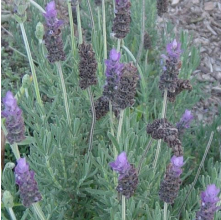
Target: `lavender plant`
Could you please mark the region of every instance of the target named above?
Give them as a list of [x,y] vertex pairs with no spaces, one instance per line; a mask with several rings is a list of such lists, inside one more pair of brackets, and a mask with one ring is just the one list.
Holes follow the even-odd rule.
[[[21,84],[18,79],[11,92],[8,92],[8,81],[3,81],[3,95],[2,128],[7,136],[6,148],[17,143],[14,164],[8,162],[2,170],[2,185],[3,195],[2,212],[5,218],[18,219],[139,219],[173,220],[213,219],[217,220],[221,218],[219,199],[221,165],[217,154],[219,139],[217,131],[206,148],[205,143],[208,138],[209,129],[201,130],[195,121],[191,109],[200,96],[197,94],[199,85],[191,84],[189,75],[197,66],[198,58],[195,47],[191,46],[188,36],[181,31],[181,36],[174,36],[172,31],[162,37],[156,27],[157,9],[160,16],[166,12],[167,1],[146,0],[144,4],[139,1],[120,0],[106,1],[69,1],[63,4],[64,13],[57,2],[31,1],[15,13],[23,19],[26,11],[29,19],[24,19],[27,39],[30,49],[29,57],[35,63],[31,67],[33,77],[33,66],[38,77],[39,97],[31,83],[32,77],[26,77],[26,83]],[[16,32],[15,22],[11,21],[10,29],[16,40],[16,49],[25,55],[26,48]],[[138,40],[144,32],[144,45]],[[72,12],[76,12],[77,22],[73,21]],[[28,152],[22,154],[24,146],[28,147]],[[198,194],[200,190],[205,190],[200,199]],[[55,74],[57,68],[59,75]],[[24,62],[29,62],[25,57]],[[186,205],[182,206],[185,199]],[[44,23],[44,31],[41,24]]]

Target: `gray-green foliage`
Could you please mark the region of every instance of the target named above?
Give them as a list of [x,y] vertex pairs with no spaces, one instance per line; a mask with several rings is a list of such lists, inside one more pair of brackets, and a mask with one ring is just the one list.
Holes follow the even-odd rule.
[[[170,24],[167,25],[167,33],[157,33],[156,24],[156,14],[155,1],[150,0],[146,2],[146,20],[145,29],[151,36],[153,46],[148,56],[148,64],[145,58],[146,51],[143,51],[139,65],[144,77],[140,83],[136,98],[136,102],[134,106],[125,110],[122,130],[119,143],[110,131],[109,115],[96,122],[95,127],[92,153],[88,156],[87,152],[91,120],[90,104],[88,94],[80,89],[78,85],[78,58],[77,48],[71,52],[70,31],[68,23],[63,30],[63,38],[67,59],[62,63],[62,67],[66,84],[72,122],[72,128],[68,128],[59,79],[55,66],[48,63],[46,56],[47,52],[43,45],[39,44],[35,36],[35,28],[38,22],[44,22],[43,17],[36,8],[29,7],[28,12],[32,15],[30,20],[25,23],[28,38],[36,68],[40,91],[44,104],[44,110],[36,103],[34,89],[31,85],[28,89],[29,98],[24,95],[19,99],[19,104],[23,111],[30,150],[26,155],[31,167],[35,172],[40,191],[43,197],[40,203],[43,210],[48,219],[111,219],[116,220],[121,218],[121,203],[118,197],[114,180],[117,176],[113,173],[108,164],[114,160],[113,145],[117,148],[118,153],[126,150],[129,162],[138,167],[141,157],[150,138],[146,133],[146,124],[154,119],[159,117],[162,105],[162,95],[158,88],[158,82],[161,69],[160,64],[160,54],[165,52],[165,44],[171,41],[174,37]],[[159,220],[163,219],[163,204],[159,199],[158,193],[160,184],[171,155],[171,150],[163,143],[155,172],[152,167],[157,142],[154,141],[144,161],[139,177],[139,184],[134,196],[126,202],[127,219],[138,219],[142,220],[149,219]],[[185,151],[185,158],[186,162],[183,175],[183,184],[174,205],[168,208],[168,219],[177,219],[178,210],[189,188],[204,152],[211,131],[217,128],[217,124],[206,127],[195,125],[188,130],[182,140]],[[188,199],[186,207],[182,213],[181,219],[193,219],[200,204],[200,191],[204,190],[207,184],[214,183],[221,188],[221,163],[215,162],[221,158],[217,153],[220,140],[217,133],[215,133],[213,145],[209,154],[210,159],[206,163],[198,182]],[[98,85],[92,88],[96,100],[101,95],[105,79],[104,68],[102,30],[99,30],[97,9],[93,8],[95,24],[95,32],[91,30],[89,13],[86,1],[82,1],[81,5],[82,25],[88,34],[86,39],[91,40],[98,64]],[[168,104],[167,111],[167,118],[175,125],[187,107],[189,109],[201,98],[199,86],[195,84],[192,93],[184,92],[178,96],[175,104]],[[132,19],[131,30],[123,43],[136,58],[140,42],[141,18],[141,1],[132,1]],[[191,45],[191,38],[182,31],[180,39],[183,47],[181,78],[188,78],[199,62],[198,49]],[[26,210],[21,205],[15,184],[12,170],[4,168],[2,188],[11,192],[20,208],[14,207],[17,217],[23,219],[38,219],[31,208]],[[110,37],[113,17],[112,1],[106,1],[107,38],[108,52],[117,43]],[[11,27],[18,50],[26,54],[22,40],[15,22],[11,22]],[[128,62],[133,60],[125,50],[121,49],[122,54],[121,62]],[[3,94],[9,89],[7,73],[3,83]],[[119,119],[115,118],[114,125],[114,130],[116,134]],[[221,218],[220,213],[215,216],[216,220]],[[16,78],[16,83],[21,85],[21,81]],[[39,4],[44,5],[43,1],[38,1]],[[13,86],[15,92],[19,87]]]

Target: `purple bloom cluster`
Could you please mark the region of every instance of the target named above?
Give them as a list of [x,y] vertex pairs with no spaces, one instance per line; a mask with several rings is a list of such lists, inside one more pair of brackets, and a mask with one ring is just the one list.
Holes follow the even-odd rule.
[[42,198],[42,197],[38,189],[37,183],[34,177],[35,173],[33,171],[29,170],[29,164],[27,163],[25,158],[21,158],[17,161],[17,165],[15,168],[15,174],[16,184],[20,185],[19,186],[20,196],[22,200],[23,205],[27,207],[28,207],[33,203],[40,201]]
[[57,28],[63,24],[63,21],[61,20],[59,20],[58,21],[56,8],[55,1],[52,1],[48,3],[46,7],[46,13],[43,14],[45,18],[47,25],[52,27]]
[[127,159],[126,152],[122,152],[122,153],[118,155],[117,159],[113,162],[109,163],[109,164],[112,169],[120,174],[121,174],[125,173],[129,168],[130,170],[130,165]]
[[106,81],[105,83],[103,95],[107,97],[112,101],[114,100],[114,96],[116,91],[118,87],[117,88],[118,83],[119,83],[123,68],[124,68],[124,64],[123,64],[119,62],[120,58],[120,51],[119,53],[114,49],[113,48],[110,52],[109,57],[110,58],[105,61],[106,69]]
[[191,112],[190,110],[186,109],[184,114],[182,116],[180,120],[176,125],[176,127],[178,130],[179,136],[181,136],[185,131],[185,130],[189,128],[191,123],[194,118],[194,117]]
[[48,51],[48,55],[47,57],[49,61],[49,62],[53,63],[59,61],[64,61],[65,59],[65,54],[63,50],[63,42],[62,40],[60,27],[63,23],[63,21],[59,20],[58,21],[57,14],[55,3],[56,2],[52,1],[48,3],[46,7],[46,13],[43,14],[45,18],[46,22],[45,27],[45,33],[44,37],[45,45]]
[[221,209],[221,207],[216,207],[216,203],[220,200],[218,196],[220,189],[216,188],[215,184],[213,184],[207,186],[206,190],[201,193],[201,197],[202,201],[200,211],[197,212],[197,216],[196,219],[199,220],[201,219],[206,220],[212,220],[214,219],[214,215],[217,210]]
[[6,137],[8,141],[10,144],[17,143],[18,143],[24,140],[25,138],[24,134],[25,132],[24,120],[22,116],[22,110],[18,107],[17,102],[12,93],[13,92],[8,91],[3,99],[3,103],[5,108],[2,112],[1,111],[2,117],[6,118],[6,128],[8,132],[7,136]]
[[171,158],[172,167],[172,171],[173,170],[176,176],[180,176],[182,173],[182,169],[180,168],[184,165],[183,160],[183,156],[178,157],[174,156]]
[[163,181],[161,183],[159,193],[160,199],[165,202],[170,204],[174,203],[174,201],[176,198],[178,194],[181,183],[180,175],[182,174],[182,169],[180,168],[184,165],[183,160],[183,156],[178,157],[174,156],[171,159],[171,163],[167,166],[166,173],[165,173]]
[[176,41],[176,39],[174,39],[173,42],[169,43],[166,48],[168,56],[176,58],[177,60],[179,59],[182,52],[181,47],[181,43]]
[[109,164],[112,169],[120,174],[118,178],[118,185],[116,189],[119,193],[123,195],[127,198],[130,198],[134,193],[137,187],[138,181],[138,175],[137,171],[134,167],[134,166],[129,163],[125,152],[122,152],[117,158],[114,162],[109,163]]

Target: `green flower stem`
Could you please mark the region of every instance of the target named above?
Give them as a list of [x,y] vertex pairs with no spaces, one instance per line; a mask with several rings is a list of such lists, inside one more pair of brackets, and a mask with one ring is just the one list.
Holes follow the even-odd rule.
[[11,220],[17,220],[13,210],[11,207],[6,209],[8,210],[8,211],[11,218]]
[[59,62],[57,62],[55,63],[57,68],[61,83],[61,84],[63,95],[65,108],[67,117],[68,125],[71,126],[71,120],[70,115],[68,102],[66,88],[63,75],[62,70],[61,63]]
[[67,182],[67,174],[65,164],[64,156],[62,152],[62,148],[60,144],[59,143],[59,148],[58,148],[60,153],[61,161],[63,170],[64,178],[65,182]]
[[180,215],[182,211],[182,210],[184,207],[189,196],[195,185],[200,174],[200,172],[202,168],[204,163],[209,150],[210,149],[214,134],[214,132],[212,131],[206,148],[202,159],[198,169],[197,172],[197,173],[192,184],[191,185],[191,186],[187,194],[186,195],[186,196],[178,212],[178,220]]
[[34,210],[38,217],[42,220],[46,220],[46,218],[43,212],[39,203],[38,201],[37,203],[33,203],[32,206]]
[[47,13],[46,12],[39,4],[32,0],[29,0],[29,2],[43,13]]
[[58,189],[62,190],[62,187],[56,179],[53,173],[53,171],[50,165],[50,163],[48,159],[48,156],[45,157],[46,162],[46,166],[52,178],[52,180],[57,187]]
[[121,39],[118,39],[117,42],[117,52],[120,52],[120,49]]
[[124,195],[122,195],[122,220],[126,220],[126,200]]
[[77,15],[78,29],[79,40],[79,44],[82,44],[83,42],[82,30],[81,23],[80,10],[79,5],[79,1],[77,1],[76,12],[77,10]]
[[13,153],[15,156],[16,160],[20,159],[20,154],[17,143],[13,143],[15,144],[10,145]]
[[117,0],[113,0],[113,13],[115,17],[115,1]]
[[22,32],[23,39],[24,41],[27,54],[28,55],[29,63],[31,70],[33,78],[34,86],[36,94],[37,100],[38,104],[43,107],[43,105],[40,95],[37,79],[35,68],[31,53],[27,37],[25,30],[24,25],[23,23],[20,23],[20,27]]
[[141,28],[141,39],[139,48],[136,60],[137,60],[137,63],[139,63],[143,47],[144,41],[144,37],[145,21],[145,0],[142,0],[142,9],[143,7],[142,13]]
[[[163,104],[161,118],[165,118],[166,117],[166,113],[167,99],[167,90],[164,90],[164,95]],[[160,138],[158,141],[156,153],[154,162],[153,163],[153,169],[155,170],[157,163],[160,151],[161,144],[162,140]]]
[[91,106],[92,116],[92,121],[90,134],[89,143],[88,153],[91,152],[93,144],[93,136],[94,128],[96,120],[95,106],[94,105],[93,95],[91,91],[91,87],[88,88],[88,92],[90,99]]
[[107,59],[107,47],[106,32],[106,21],[105,6],[105,2],[106,1],[102,0],[102,18],[103,18],[102,20],[103,24],[102,22],[103,28],[103,33],[104,47],[104,59]]
[[118,127],[117,136],[117,140],[119,144],[119,141],[122,129],[123,122],[124,110],[121,110],[120,113],[119,123]]
[[87,2],[90,13],[92,25],[92,30],[94,30],[95,26],[93,15],[93,13],[91,7],[90,0],[87,0]]
[[168,205],[165,201],[164,203],[164,220],[167,220],[167,207]]
[[74,36],[75,38],[74,32],[74,28],[73,17],[71,4],[71,0],[67,0],[68,9],[69,19],[70,26],[71,36],[71,40],[72,52],[75,57],[75,41]]
[[139,175],[142,165],[142,164],[146,156],[146,155],[150,148],[153,140],[152,137],[149,142],[146,147],[146,148],[143,154],[138,167],[138,173]]

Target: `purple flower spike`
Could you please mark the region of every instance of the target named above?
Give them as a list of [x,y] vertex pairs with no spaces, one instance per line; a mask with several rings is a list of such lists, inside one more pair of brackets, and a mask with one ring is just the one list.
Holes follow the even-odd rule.
[[184,165],[183,160],[183,156],[178,157],[174,156],[171,158],[172,168],[172,170],[175,172],[176,176],[180,176],[182,172],[181,166],[182,167]]
[[10,144],[17,143],[18,143],[24,140],[25,139],[24,132],[25,134],[25,130],[24,121],[22,115],[22,110],[18,107],[17,102],[12,93],[13,92],[8,91],[6,94],[5,98],[3,98],[3,103],[5,107],[5,109],[1,112],[2,116],[2,117],[6,118],[6,128],[8,132],[7,136],[6,137],[8,141]]
[[27,163],[25,158],[21,158],[17,161],[17,165],[15,168],[15,176],[16,184],[19,185],[20,196],[22,200],[23,205],[27,207],[28,207],[32,204],[41,200],[43,198],[42,197],[38,189],[37,183],[34,177],[35,173],[33,171],[29,170],[29,164]]
[[205,191],[201,193],[201,196],[202,202],[207,203],[216,203],[220,200],[218,196],[217,198],[218,193],[219,195],[220,189],[216,188],[215,184],[211,184],[213,185],[208,185]]
[[174,57],[177,59],[179,59],[181,52],[182,54],[181,47],[181,43],[176,41],[176,39],[174,39],[173,42],[172,42],[168,44],[167,43],[167,47],[166,49],[169,56]]
[[117,159],[113,162],[109,163],[110,167],[115,171],[121,174],[126,173],[124,172],[130,169],[130,165],[127,159],[126,153],[124,152],[123,152],[119,155],[118,155]]
[[216,188],[215,184],[211,184],[213,185],[208,185],[205,191],[201,193],[201,197],[202,201],[200,209],[196,214],[196,220],[202,220],[202,219],[206,220],[210,220],[214,219],[214,216],[216,211],[221,209],[221,207],[217,207],[216,204],[220,199],[219,199],[218,195],[220,191],[220,189]]

